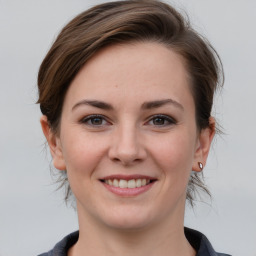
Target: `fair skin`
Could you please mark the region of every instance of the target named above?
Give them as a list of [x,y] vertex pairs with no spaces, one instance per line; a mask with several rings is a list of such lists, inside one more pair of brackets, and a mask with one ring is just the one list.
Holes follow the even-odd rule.
[[67,170],[70,185],[76,198],[79,223],[79,240],[69,251],[69,256],[93,255],[134,255],[138,256],[147,255],[173,255],[191,256],[197,254],[184,236],[184,215],[187,184],[192,170],[199,171],[198,161],[205,164],[215,129],[205,129],[199,132],[195,120],[195,104],[191,93],[188,75],[181,57],[163,45],[145,42],[132,44],[110,46],[100,51],[90,59],[73,80],[65,96],[60,125],[60,130],[57,134],[52,132],[44,115],[41,119],[41,125],[50,147],[54,166],[60,170]]

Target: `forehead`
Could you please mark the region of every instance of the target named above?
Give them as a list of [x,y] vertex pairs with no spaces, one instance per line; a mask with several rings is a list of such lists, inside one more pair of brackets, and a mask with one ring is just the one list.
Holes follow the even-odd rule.
[[66,98],[70,97],[74,100],[78,100],[84,97],[94,98],[105,101],[110,96],[114,101],[113,96],[117,97],[121,100],[130,100],[134,101],[142,99],[148,101],[153,100],[157,97],[160,99],[168,96],[179,102],[183,96],[192,97],[190,92],[188,75],[183,58],[172,50],[161,44],[149,42],[142,43],[138,43],[119,45],[112,45],[104,48],[97,52],[83,67],[72,82],[67,93]]

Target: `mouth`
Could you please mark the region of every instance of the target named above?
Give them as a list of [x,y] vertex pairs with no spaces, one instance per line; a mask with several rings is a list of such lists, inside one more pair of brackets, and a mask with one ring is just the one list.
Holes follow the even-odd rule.
[[120,176],[111,176],[100,179],[104,186],[112,192],[123,196],[128,195],[133,196],[131,195],[136,195],[148,190],[157,180],[157,179],[151,177],[145,176],[137,176],[139,175],[133,176],[122,176],[118,175]]
[[108,179],[100,180],[103,182],[111,186],[122,188],[137,188],[145,186],[152,182],[153,182],[153,180],[142,178],[144,179],[131,179],[127,180],[123,179]]

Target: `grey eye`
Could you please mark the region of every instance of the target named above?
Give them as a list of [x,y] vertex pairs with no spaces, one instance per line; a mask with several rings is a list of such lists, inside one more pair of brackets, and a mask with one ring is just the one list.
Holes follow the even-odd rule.
[[164,120],[166,119],[159,117],[157,117],[152,120],[152,121],[154,125],[162,125],[166,124],[167,120]]
[[94,117],[89,120],[88,121],[93,125],[102,125],[103,121],[104,120],[100,117]]
[[81,120],[81,124],[82,123],[89,126],[102,126],[107,124],[108,123],[104,117],[105,116],[97,115],[90,115],[86,117]]
[[150,119],[148,123],[149,125],[158,126],[164,127],[165,126],[169,126],[177,123],[176,120],[175,121],[172,117],[165,115],[156,115],[154,116]]

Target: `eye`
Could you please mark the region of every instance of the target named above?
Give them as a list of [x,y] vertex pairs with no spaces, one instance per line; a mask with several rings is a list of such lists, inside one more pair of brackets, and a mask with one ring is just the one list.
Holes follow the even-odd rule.
[[80,121],[83,124],[85,124],[89,126],[94,126],[99,127],[104,126],[109,124],[109,123],[104,116],[100,115],[90,115],[84,118]]
[[154,115],[148,122],[149,125],[158,126],[163,127],[172,125],[177,123],[176,120],[175,120],[169,116],[165,115]]

